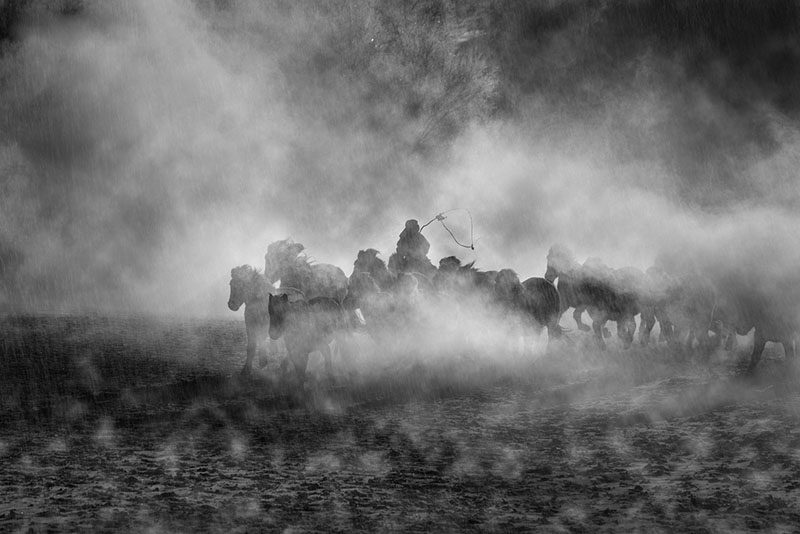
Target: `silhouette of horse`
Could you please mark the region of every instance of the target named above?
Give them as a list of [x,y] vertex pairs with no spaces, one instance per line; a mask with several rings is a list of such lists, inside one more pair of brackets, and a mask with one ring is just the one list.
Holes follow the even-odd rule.
[[645,271],[644,289],[640,297],[641,320],[639,329],[641,346],[648,346],[652,331],[657,321],[660,326],[659,341],[671,342],[674,331],[674,326],[667,311],[670,293],[677,284],[677,280],[666,272],[663,268],[653,265]]
[[474,261],[463,266],[456,256],[449,256],[440,259],[438,269],[432,280],[433,287],[439,293],[464,296],[469,295],[476,295],[482,297],[493,296],[495,280],[497,276],[497,271],[482,271],[474,267]]
[[622,267],[622,268],[606,270],[599,280],[609,284],[612,292],[604,294],[607,300],[596,302],[589,306],[589,313],[593,320],[593,327],[596,336],[598,335],[595,324],[599,322],[601,328],[606,320],[616,321],[617,325],[617,335],[622,340],[624,348],[629,348],[633,342],[636,328],[635,316],[640,314],[642,309],[642,299],[645,293],[646,281],[645,273],[636,267]]
[[593,329],[582,321],[582,316],[588,305],[588,297],[581,292],[582,272],[582,267],[576,260],[571,250],[560,244],[551,246],[547,256],[547,266],[544,278],[550,282],[555,283],[561,298],[562,308],[561,313],[566,312],[569,308],[573,308],[573,318],[577,324],[579,330],[588,332]]
[[398,254],[395,252],[390,255],[387,268],[394,274],[409,273],[417,273],[427,278],[431,278],[436,272],[436,267],[426,258],[407,257],[405,260],[405,265],[400,266],[402,262]]
[[302,244],[286,239],[271,243],[265,255],[265,268],[264,275],[268,282],[273,284],[280,280],[280,288],[290,287],[299,290],[308,300],[318,297],[329,297],[341,303],[347,291],[348,280],[346,275],[340,268],[330,264],[320,263],[311,263],[301,252],[305,249]]
[[668,343],[674,349],[683,354],[697,353],[707,356],[715,347],[715,341],[709,335],[709,331],[717,329],[715,314],[718,304],[718,296],[715,286],[708,277],[696,271],[689,271],[672,275],[674,282],[668,287],[666,298],[664,302],[664,313],[667,318],[669,331]]
[[371,276],[372,281],[376,283],[381,291],[388,291],[392,289],[398,277],[390,272],[385,263],[382,259],[378,258],[379,251],[373,248],[369,248],[364,250],[359,250],[357,257],[353,264],[354,268],[349,281],[352,285],[353,276],[359,273],[367,273]]
[[[724,279],[720,285],[726,289],[720,297],[718,304],[714,311],[714,321],[724,323],[739,335],[745,335],[753,330],[753,344],[748,371],[752,372],[761,360],[767,341],[776,342],[782,344],[786,360],[795,358],[797,350],[796,346],[800,327],[797,322],[797,302],[786,302],[783,295],[768,295],[765,291],[750,287],[739,280]],[[791,294],[788,290],[785,294]]]
[[332,355],[331,344],[335,342],[344,357],[343,346],[338,335],[349,329],[349,323],[343,308],[335,299],[327,297],[319,297],[291,302],[288,295],[268,295],[269,335],[274,341],[283,337],[288,353],[289,359],[293,365],[300,384],[305,383],[309,354],[317,350],[323,355],[328,376],[333,380]]
[[395,292],[400,291],[407,294],[413,288],[421,293],[430,293],[433,288],[430,278],[423,273],[415,272],[393,272],[382,259],[378,258],[379,251],[372,248],[360,250],[354,263],[354,268],[350,278],[351,282],[354,274],[361,273],[368,273],[378,285],[382,292]]
[[598,345],[604,349],[605,324],[609,321],[617,322],[618,335],[626,349],[632,344],[636,326],[635,316],[640,313],[639,296],[640,279],[645,276],[638,269],[632,268],[612,269],[596,258],[590,258],[582,265],[578,264],[570,250],[561,245],[554,245],[548,253],[545,280],[552,281],[558,279],[557,289],[564,300],[562,312],[572,306],[575,310],[572,316],[578,324],[579,329],[586,331],[590,328],[582,322],[581,317],[584,310],[588,313],[592,321],[591,329],[594,333]]
[[409,336],[409,329],[412,323],[412,318],[416,312],[416,282],[413,277],[407,276],[408,284],[399,283],[392,286],[392,291],[382,291],[376,280],[367,272],[355,272],[351,275],[348,292],[343,302],[343,307],[354,316],[356,310],[360,311],[367,334],[380,346],[390,345],[396,347],[403,336]]
[[548,332],[548,342],[562,337],[564,331],[559,325],[562,309],[559,293],[555,285],[543,278],[534,277],[521,282],[516,272],[510,269],[502,269],[496,275],[494,287],[494,292],[497,302],[506,310],[518,313],[532,320],[523,325],[533,330],[538,337],[545,327]]
[[244,304],[245,308],[244,313],[247,339],[246,360],[241,372],[244,375],[249,375],[252,370],[252,362],[255,355],[259,350],[261,342],[267,338],[269,324],[268,299],[274,288],[258,270],[249,265],[242,265],[231,269],[230,293],[228,304],[229,309],[235,312]]

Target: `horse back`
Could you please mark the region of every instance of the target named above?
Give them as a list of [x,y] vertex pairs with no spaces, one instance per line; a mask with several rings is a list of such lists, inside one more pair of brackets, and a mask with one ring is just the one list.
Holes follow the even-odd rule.
[[545,325],[552,317],[559,317],[561,312],[561,300],[559,292],[555,285],[544,278],[536,277],[532,277],[522,282],[526,303],[526,307],[534,307],[538,319]]
[[621,290],[610,281],[603,278],[590,276],[582,279],[577,290],[580,295],[580,300],[589,307],[601,310],[612,320],[616,321],[624,317],[635,315],[639,312],[638,307],[638,302],[634,293]]
[[312,300],[314,296],[328,297],[336,300],[342,302],[347,292],[349,280],[342,269],[334,265],[330,264],[321,263],[311,265],[312,279]]

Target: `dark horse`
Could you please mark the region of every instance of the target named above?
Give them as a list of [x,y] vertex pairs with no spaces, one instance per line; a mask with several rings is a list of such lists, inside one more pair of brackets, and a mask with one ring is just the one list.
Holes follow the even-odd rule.
[[497,271],[482,271],[474,267],[474,262],[463,265],[457,257],[449,256],[440,259],[438,271],[433,277],[432,283],[436,291],[443,294],[472,295],[476,295],[485,297],[493,295]]
[[317,297],[329,297],[341,303],[347,291],[348,280],[345,274],[340,268],[330,264],[320,263],[312,263],[301,253],[304,249],[303,245],[287,239],[271,243],[265,256],[265,268],[264,275],[269,283],[275,284],[279,279],[281,288],[293,288],[301,292],[307,300]]
[[258,270],[249,265],[243,265],[231,269],[230,293],[228,304],[229,310],[236,311],[244,304],[246,308],[244,312],[247,338],[247,357],[241,374],[248,375],[252,370],[252,361],[259,348],[260,343],[267,338],[269,323],[268,303],[270,294],[274,291],[273,287]]
[[431,293],[432,287],[429,279],[419,273],[392,273],[383,261],[377,257],[378,251],[374,249],[359,250],[349,282],[348,291],[344,304],[349,311],[357,309],[362,313],[367,334],[381,346],[399,347],[410,337],[409,331],[414,327],[419,299]]
[[540,336],[543,329],[547,328],[549,341],[555,339],[561,338],[564,332],[559,323],[562,311],[562,307],[559,292],[554,284],[543,278],[532,277],[521,283],[517,274],[511,269],[502,269],[495,275],[494,292],[498,303],[507,310],[519,313],[533,321],[524,325],[533,329]]
[[342,306],[334,299],[327,297],[315,297],[308,300],[289,302],[289,295],[270,295],[268,299],[269,329],[269,336],[275,340],[283,337],[288,353],[289,359],[293,364],[300,384],[305,382],[309,354],[319,350],[324,357],[327,374],[333,379],[331,342],[337,341],[338,348],[344,354],[342,345],[336,336],[348,329],[348,321]]
[[640,296],[641,320],[639,333],[642,346],[647,346],[650,341],[652,331],[657,321],[660,326],[659,340],[671,343],[674,332],[674,325],[667,311],[670,297],[678,283],[676,279],[659,266],[653,265],[647,269],[644,275],[643,290]]
[[555,244],[548,253],[545,277],[549,282],[558,279],[558,289],[563,299],[562,313],[572,306],[575,310],[573,316],[581,330],[590,330],[581,320],[582,311],[587,311],[592,319],[592,329],[598,344],[601,348],[605,348],[604,335],[606,321],[613,321],[617,323],[618,334],[625,348],[631,347],[636,326],[634,317],[640,313],[639,293],[637,289],[644,274],[636,268],[611,269],[596,259],[589,259],[582,265],[578,264],[570,250],[563,246]]
[[[716,329],[715,320],[716,310],[718,306],[718,293],[712,282],[707,276],[694,272],[686,272],[675,277],[675,284],[668,290],[665,310],[669,318],[672,329],[668,341],[672,347],[684,353],[690,353],[699,352],[702,356],[707,356],[713,351],[715,343],[709,336],[709,331]],[[697,341],[697,348],[693,346]]]
[[555,283],[561,297],[562,313],[573,307],[573,318],[577,324],[579,330],[586,331],[591,331],[591,327],[582,321],[582,316],[589,303],[588,298],[582,291],[582,267],[576,260],[572,252],[565,246],[557,244],[551,247],[547,256],[547,266],[544,278],[550,282]]
[[720,299],[720,304],[714,311],[715,322],[723,322],[739,335],[745,335],[753,331],[753,349],[750,356],[749,371],[753,371],[760,361],[767,342],[779,342],[783,347],[785,356],[787,360],[796,358],[798,334],[800,327],[797,322],[797,303],[790,298],[786,300],[786,295],[793,295],[790,290],[769,292],[730,278],[724,278],[719,285],[727,289]]
[[[369,337],[381,347],[387,346],[396,348],[401,346],[401,342],[409,336],[409,330],[413,327],[416,310],[415,286],[411,285],[406,286],[402,285],[395,287],[393,291],[382,291],[379,285],[368,272],[355,272],[350,278],[348,293],[342,306],[354,317],[356,309],[360,311],[365,331]],[[415,283],[413,278],[409,279]]]
[[353,276],[359,273],[368,273],[377,284],[381,291],[394,293],[399,292],[406,293],[413,289],[422,293],[428,293],[432,289],[431,280],[427,275],[416,272],[394,272],[388,268],[385,262],[376,256],[380,253],[376,249],[370,248],[365,250],[360,250],[354,263],[354,268],[349,280],[352,284]]

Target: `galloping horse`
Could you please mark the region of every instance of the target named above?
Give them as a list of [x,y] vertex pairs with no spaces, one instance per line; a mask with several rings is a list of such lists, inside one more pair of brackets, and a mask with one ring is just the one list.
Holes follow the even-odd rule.
[[791,291],[785,291],[783,295],[764,291],[730,278],[723,278],[720,285],[727,288],[714,311],[715,322],[723,322],[739,335],[745,335],[754,330],[753,349],[750,356],[749,371],[753,371],[760,361],[767,342],[779,342],[783,347],[786,361],[796,358],[798,336],[800,328],[797,302],[791,298],[787,299],[785,295],[792,295]]
[[397,276],[390,272],[383,260],[377,257],[379,251],[369,247],[368,249],[359,251],[353,265],[353,271],[350,277],[350,283],[352,284],[354,276],[360,273],[368,273],[381,291],[388,291],[392,289],[397,280]]
[[512,269],[502,269],[496,275],[494,291],[499,304],[508,310],[521,313],[534,321],[525,325],[533,328],[537,335],[541,335],[542,329],[547,328],[549,340],[561,338],[564,332],[558,323],[561,316],[562,307],[558,290],[553,283],[543,278],[532,277],[521,283],[517,274]]
[[455,255],[440,259],[438,271],[434,276],[432,282],[436,291],[446,294],[468,295],[475,294],[486,297],[492,295],[498,271],[482,271],[474,267],[474,261],[463,266]]
[[[685,272],[675,278],[676,283],[668,289],[665,307],[665,311],[670,321],[672,329],[668,342],[674,348],[684,353],[689,353],[698,350],[702,353],[708,354],[714,349],[714,343],[709,336],[709,331],[715,328],[715,317],[718,306],[718,295],[715,286],[708,277],[697,272]],[[698,345],[696,350],[694,346],[695,340]]]
[[305,383],[309,353],[319,350],[324,357],[327,374],[333,379],[331,343],[336,341],[343,356],[342,345],[336,337],[348,328],[348,321],[342,306],[334,299],[327,297],[317,297],[290,303],[288,295],[269,295],[268,302],[269,326],[269,336],[275,341],[283,336],[290,359],[293,364],[300,383]]
[[573,318],[577,324],[579,330],[588,332],[593,329],[582,321],[582,316],[589,303],[587,296],[581,292],[582,270],[580,265],[576,260],[572,252],[565,246],[558,244],[551,246],[547,256],[547,266],[544,278],[551,283],[555,283],[561,298],[562,314],[573,307]]
[[422,293],[431,292],[432,286],[430,278],[426,274],[415,272],[395,272],[388,268],[385,262],[376,256],[380,253],[376,249],[370,248],[365,250],[360,250],[354,263],[354,268],[350,278],[351,284],[354,275],[358,273],[368,273],[377,284],[382,292],[407,292],[412,287]]
[[252,370],[252,362],[262,340],[266,340],[269,323],[268,303],[270,294],[274,291],[274,287],[270,284],[258,270],[249,265],[242,265],[231,269],[230,293],[228,304],[229,310],[236,311],[244,304],[246,308],[244,312],[247,338],[247,354],[245,364],[241,371],[242,375],[249,375]]
[[[629,348],[633,343],[636,327],[635,316],[640,314],[642,310],[642,299],[645,295],[646,281],[645,273],[636,267],[623,267],[606,271],[605,282],[609,284],[612,290],[607,296],[608,300],[590,305],[588,311],[593,320],[593,328],[596,334],[602,341],[602,336],[598,332],[597,328],[602,328],[606,320],[616,321],[617,325],[617,336],[622,340],[624,348]],[[650,321],[649,312],[645,312],[645,320]]]
[[[415,313],[414,287],[410,286],[405,290],[401,284],[392,291],[382,291],[379,285],[368,272],[356,272],[351,275],[348,293],[343,302],[343,307],[353,315],[356,309],[361,311],[366,333],[380,346],[398,347],[402,338],[409,336],[409,329],[413,323],[412,319]],[[409,277],[411,282],[415,280]]]
[[591,329],[594,333],[598,346],[605,349],[605,322],[610,321],[617,322],[618,334],[625,348],[631,347],[636,326],[635,317],[640,311],[637,288],[640,284],[640,271],[634,268],[612,269],[595,258],[590,258],[581,266],[577,262],[569,249],[560,245],[554,245],[550,250],[547,257],[548,263],[545,279],[552,281],[558,278],[558,290],[564,300],[563,312],[571,306],[575,309],[573,316],[581,330],[590,330],[581,320],[582,311],[587,311],[592,319]]
[[341,303],[347,291],[348,280],[345,274],[340,268],[330,264],[320,263],[312,263],[301,253],[305,248],[302,244],[286,239],[271,243],[265,255],[265,268],[264,275],[269,283],[275,284],[280,279],[280,288],[290,287],[300,291],[309,300],[318,297],[329,297]]
[[644,291],[640,298],[641,313],[640,334],[640,342],[642,346],[648,346],[651,334],[656,322],[660,325],[659,340],[670,343],[675,329],[667,311],[670,293],[677,284],[677,280],[666,272],[663,268],[654,265],[645,270]]

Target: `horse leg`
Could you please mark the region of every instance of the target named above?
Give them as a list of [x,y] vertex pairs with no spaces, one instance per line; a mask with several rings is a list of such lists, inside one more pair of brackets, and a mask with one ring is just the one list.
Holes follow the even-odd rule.
[[258,348],[257,337],[251,329],[248,329],[247,336],[246,361],[241,371],[241,376],[250,376],[252,373],[252,362],[256,353]]
[[635,320],[633,316],[625,316],[618,321],[618,336],[623,342],[623,348],[628,349],[632,344],[634,339],[635,329]]
[[754,332],[753,351],[751,355],[751,359],[748,371],[754,370],[761,358],[766,344],[766,340],[763,334],[760,329],[756,327]]
[[[523,358],[527,358],[533,356],[534,349],[534,345],[541,338],[544,328],[537,323],[523,327],[522,331],[523,349]],[[526,344],[526,338],[528,338],[528,342]],[[525,334],[531,334],[528,336]]]
[[330,343],[323,342],[320,348],[320,351],[324,359],[326,371],[327,374],[331,383],[335,384],[335,378],[333,370],[332,361],[332,349]]
[[547,345],[549,350],[551,341],[560,339],[564,336],[562,330],[559,325],[559,317],[554,317],[548,322],[547,329],[548,338]]
[[582,319],[583,312],[586,310],[586,306],[576,306],[573,312],[573,318],[577,324],[579,330],[588,332],[592,330],[592,328],[583,322]]
[[353,339],[345,334],[340,333],[335,336],[334,341],[342,361],[347,368],[351,378],[356,374],[356,367],[354,359],[354,352],[358,353],[358,347],[356,346],[354,351]]
[[603,334],[604,328],[606,321],[605,317],[604,319],[596,318],[598,319],[593,318],[592,328],[594,332],[594,336],[596,340],[598,346],[601,350],[605,350],[606,346]]
[[270,339],[268,333],[268,328],[261,327],[258,331],[256,339],[257,347],[256,352],[258,359],[258,365],[260,369],[268,366],[270,353],[277,352],[274,349],[278,341]]
[[681,342],[684,333],[682,329],[673,325],[673,328],[669,337],[667,340],[668,347],[673,351],[677,357],[682,358],[683,354],[683,348]]
[[669,345],[670,344],[675,331],[675,327],[668,315],[663,307],[659,306],[655,313],[657,319],[659,323],[660,330],[659,335],[659,341],[665,342]]
[[698,346],[698,352],[701,357],[706,360],[708,359],[715,348],[709,335],[708,334],[708,330],[702,327],[697,334]]
[[688,331],[687,337],[683,346],[683,351],[685,355],[691,355],[694,350],[694,342],[697,336],[696,327],[691,326]]
[[655,313],[650,309],[646,309],[641,311],[640,320],[641,318],[639,329],[639,338],[641,346],[648,346],[650,339],[652,330],[655,324]]
[[794,341],[790,339],[786,340],[780,342],[783,347],[784,351],[784,356],[786,363],[794,359]]
[[736,330],[725,327],[724,332],[724,350],[728,352],[733,352],[736,347]]
[[304,385],[306,381],[306,374],[309,355],[307,351],[303,350],[291,355],[292,362],[294,366],[296,375],[300,385]]

